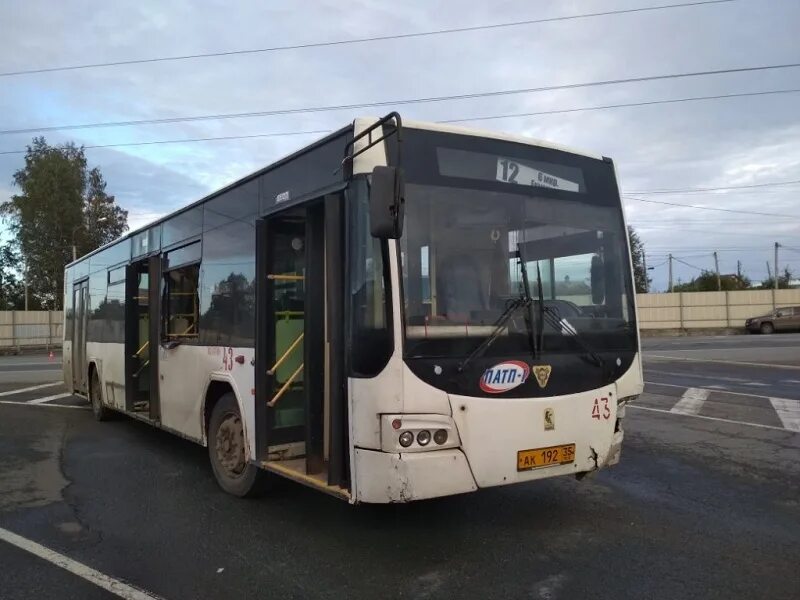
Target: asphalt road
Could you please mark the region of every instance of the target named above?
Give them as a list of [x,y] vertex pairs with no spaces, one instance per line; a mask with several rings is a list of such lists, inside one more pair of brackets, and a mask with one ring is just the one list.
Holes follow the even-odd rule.
[[[250,501],[231,498],[218,489],[209,470],[205,449],[126,418],[98,424],[78,399],[64,398],[36,405],[27,402],[58,393],[59,385],[0,397],[0,529],[14,532],[111,577],[129,582],[163,598],[642,598],[799,598],[800,590],[800,432],[793,431],[792,414],[800,415],[800,395],[787,380],[800,379],[800,369],[759,366],[748,372],[739,364],[697,362],[693,350],[741,349],[735,362],[757,362],[766,347],[779,349],[776,359],[790,361],[800,350],[798,337],[773,336],[774,342],[740,335],[736,340],[703,339],[645,340],[647,392],[627,411],[622,463],[581,481],[561,478],[406,505],[356,507],[282,480],[266,498]],[[82,578],[0,541],[0,598],[87,598],[114,597]],[[26,387],[5,380],[6,390]]]
[[0,356],[0,389],[5,385],[14,384],[14,385],[27,383],[32,384],[58,380],[62,378],[62,366],[60,350],[51,356],[46,352],[33,354]]

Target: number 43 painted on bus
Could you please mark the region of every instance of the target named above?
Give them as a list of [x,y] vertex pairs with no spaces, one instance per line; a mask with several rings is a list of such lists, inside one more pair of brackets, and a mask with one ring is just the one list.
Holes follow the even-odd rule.
[[608,402],[609,402],[608,398],[602,396],[602,398],[594,400],[592,411],[592,418],[595,419],[600,420],[602,414],[602,419],[607,420],[611,417],[611,413]]

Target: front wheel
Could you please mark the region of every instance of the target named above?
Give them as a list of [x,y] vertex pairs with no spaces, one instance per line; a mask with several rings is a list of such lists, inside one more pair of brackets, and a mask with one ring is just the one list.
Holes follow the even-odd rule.
[[241,417],[235,396],[231,391],[220,398],[214,407],[209,421],[208,434],[208,445],[209,457],[216,480],[222,489],[233,495],[241,497],[255,496],[262,490],[265,473],[260,469],[247,461],[244,433]]
[[102,389],[97,370],[93,368],[90,379],[89,388],[89,397],[94,416],[97,421],[108,421],[112,416],[112,411],[103,405],[102,398]]
[[772,334],[774,331],[774,327],[772,323],[763,323],[760,328],[761,333],[764,334]]

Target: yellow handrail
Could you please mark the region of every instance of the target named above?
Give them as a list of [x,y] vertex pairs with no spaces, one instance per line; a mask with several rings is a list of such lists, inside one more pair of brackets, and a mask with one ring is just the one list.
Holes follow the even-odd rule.
[[267,372],[268,375],[274,375],[279,366],[283,363],[292,351],[297,347],[304,337],[304,333],[300,333],[300,334],[292,344],[288,348],[284,353],[276,362]]
[[134,356],[137,357],[147,348],[149,344],[149,340],[147,341],[145,341],[145,342],[137,351]]
[[299,281],[304,281],[304,275],[288,274],[268,274],[267,278],[271,280]]
[[286,318],[294,316],[304,316],[304,311],[282,310],[284,311],[275,311],[275,316],[278,317],[286,317]]
[[300,373],[305,365],[301,364],[293,374],[292,374],[278,391],[272,399],[268,402],[268,406],[273,407],[281,396],[284,394],[294,380]]

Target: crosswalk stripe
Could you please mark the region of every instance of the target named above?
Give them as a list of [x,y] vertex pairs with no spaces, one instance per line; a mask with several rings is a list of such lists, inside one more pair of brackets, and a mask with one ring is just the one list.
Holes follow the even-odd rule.
[[8,391],[0,392],[0,397],[12,395],[45,388],[59,385],[63,385],[62,380],[57,382],[44,384],[32,386],[30,387],[17,389]]
[[771,397],[769,400],[783,425],[786,429],[798,432],[800,432],[800,403],[787,399]]
[[57,394],[40,398],[33,399],[26,402],[26,404],[41,404],[49,402],[55,400],[63,398],[72,396],[72,393],[60,393],[62,394]]
[[679,401],[672,407],[671,412],[690,415],[697,415],[710,394],[710,390],[701,388],[687,388]]
[[694,418],[727,423],[739,425],[743,425],[760,428],[781,431],[787,431],[784,427],[780,427],[749,422],[735,420],[717,417],[713,417],[696,414],[686,414],[655,408],[636,405],[631,405],[626,408],[674,415],[691,417]]

